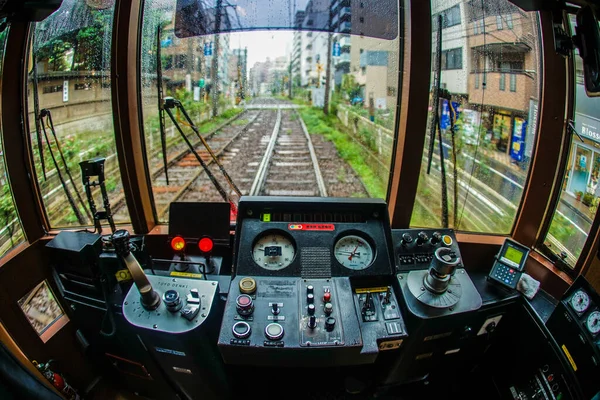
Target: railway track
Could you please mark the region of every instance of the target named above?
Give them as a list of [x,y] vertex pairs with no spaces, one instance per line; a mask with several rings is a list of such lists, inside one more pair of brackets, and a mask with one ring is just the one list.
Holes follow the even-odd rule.
[[316,196],[327,197],[327,190],[319,166],[312,142],[300,115],[294,110],[277,110],[277,119],[267,147],[248,195],[295,196]]

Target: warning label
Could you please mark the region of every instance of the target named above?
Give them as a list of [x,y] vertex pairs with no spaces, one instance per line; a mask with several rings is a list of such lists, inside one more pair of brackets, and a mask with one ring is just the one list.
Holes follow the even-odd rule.
[[288,227],[289,230],[300,231],[332,231],[336,230],[334,224],[312,224],[299,223],[295,224],[289,224]]

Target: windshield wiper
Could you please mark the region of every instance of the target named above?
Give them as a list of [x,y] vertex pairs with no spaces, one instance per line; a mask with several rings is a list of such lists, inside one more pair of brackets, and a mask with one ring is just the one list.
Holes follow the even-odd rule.
[[[46,125],[50,129],[63,164],[67,174],[73,186],[75,192],[79,201],[82,205],[89,219],[92,220],[92,217],[87,208],[73,178],[61,148],[53,123],[51,113],[48,109],[41,109],[39,116],[39,124],[41,125],[51,158],[66,196],[80,225],[85,225],[86,221],[75,201],[62,174],[50,142],[46,129]],[[43,150],[40,146],[40,155],[43,159]],[[47,121],[43,121],[45,117]]]
[[157,29],[157,37],[156,41],[157,45],[156,59],[157,71],[157,87],[158,99],[159,121],[160,136],[164,169],[166,181],[166,185],[169,185],[168,168],[167,156],[166,141],[165,123],[164,110],[162,104],[164,95],[163,90],[162,68],[161,51],[161,45],[162,27],[159,25]]
[[241,192],[235,184],[218,159],[191,119],[180,101],[171,97],[165,97],[162,107],[167,113],[190,150],[194,155],[221,196],[225,201],[229,202],[237,214],[237,202],[231,199],[231,197],[217,180],[213,173],[210,170],[208,166],[199,155],[183,131],[180,125],[173,114],[172,109],[177,108],[183,114],[186,119],[188,124],[206,148],[212,159],[218,166],[229,185],[237,195],[239,199]]
[[441,173],[442,226],[446,228],[449,226],[448,217],[448,198],[446,176],[441,127],[441,123],[439,114],[440,100],[443,96],[441,92],[441,68],[442,46],[442,16],[438,15],[438,28],[436,54],[435,77],[433,93],[432,97],[434,118],[430,128],[430,135],[428,159],[427,174],[430,174],[433,156],[436,129],[438,133]]

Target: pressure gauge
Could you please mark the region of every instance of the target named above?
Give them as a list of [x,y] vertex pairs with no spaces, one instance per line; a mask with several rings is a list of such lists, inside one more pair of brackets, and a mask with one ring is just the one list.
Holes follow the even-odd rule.
[[253,260],[261,267],[268,270],[280,270],[285,268],[291,264],[295,256],[295,248],[291,238],[282,233],[276,232],[269,232],[261,235],[256,241],[252,249]]
[[590,299],[588,295],[582,290],[578,290],[570,299],[569,303],[573,310],[579,314],[585,313],[590,304]]
[[374,254],[372,248],[366,240],[356,235],[348,235],[339,239],[335,245],[334,252],[337,261],[345,267],[354,270],[362,270],[368,268],[371,264],[374,258]]
[[587,328],[592,335],[597,335],[600,331],[600,311],[595,311],[591,313],[590,313],[586,321],[586,324]]

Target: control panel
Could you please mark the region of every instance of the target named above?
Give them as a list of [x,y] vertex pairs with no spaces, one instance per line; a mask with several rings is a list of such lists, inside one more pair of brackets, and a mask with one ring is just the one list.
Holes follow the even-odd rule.
[[562,351],[572,369],[575,376],[584,392],[584,398],[591,398],[600,391],[600,383],[597,378],[600,374],[600,296],[583,276],[579,276],[565,294],[551,315],[546,325]]
[[395,229],[391,231],[394,248],[395,262],[400,271],[418,270],[428,268],[430,262],[433,260],[436,249],[441,248],[447,248],[458,254],[459,251],[458,245],[455,239],[454,231],[449,229]]
[[161,332],[178,334],[187,332],[197,328],[206,320],[213,306],[218,288],[218,283],[214,281],[208,281],[165,277],[149,275],[147,277],[156,292],[162,300],[154,310],[143,306],[138,289],[134,285],[125,298],[123,305],[123,313],[128,322],[135,326],[149,330]]
[[374,362],[380,350],[391,350],[399,347],[407,333],[392,284],[394,280],[389,223],[385,203],[379,200],[341,201],[337,199],[300,200],[292,198],[241,198],[239,209],[236,236],[235,278],[231,282],[218,344],[225,363],[271,366],[280,366],[284,356],[286,366],[358,365]]
[[[407,333],[395,295],[390,287],[352,289],[349,278],[314,279],[259,277],[238,277],[233,280],[225,310],[218,343],[225,362],[233,364],[277,365],[285,354],[289,355],[285,365],[296,366],[309,366],[318,361],[319,365],[334,365],[338,363],[348,365],[373,362],[379,350],[388,350],[399,347]],[[328,358],[319,353],[318,349],[327,350]],[[297,353],[297,349],[315,349],[308,352]]]

